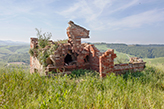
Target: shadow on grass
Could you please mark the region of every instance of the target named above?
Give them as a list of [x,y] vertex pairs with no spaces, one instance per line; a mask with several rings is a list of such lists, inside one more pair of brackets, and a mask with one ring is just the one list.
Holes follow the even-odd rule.
[[126,80],[130,78],[132,78],[130,79],[135,78],[139,78],[147,76],[142,72],[128,72],[122,75],[124,77],[122,78]]
[[83,69],[79,69],[77,70],[73,70],[71,74],[69,76],[72,78],[78,78],[84,76],[89,76],[94,77],[96,77],[94,76],[99,77],[99,73],[95,71]]
[[155,76],[159,74],[159,73],[156,68],[151,66],[152,67],[149,66],[147,67],[142,71],[140,73],[139,71],[135,72],[130,72],[130,71],[124,74],[123,73],[123,78],[126,79],[130,78],[128,77],[135,78],[147,78],[151,76]]

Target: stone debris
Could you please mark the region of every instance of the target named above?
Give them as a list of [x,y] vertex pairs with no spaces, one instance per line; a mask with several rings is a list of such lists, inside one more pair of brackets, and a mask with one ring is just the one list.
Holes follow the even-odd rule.
[[136,57],[131,57],[129,61],[129,63],[140,63],[144,61],[140,58]]

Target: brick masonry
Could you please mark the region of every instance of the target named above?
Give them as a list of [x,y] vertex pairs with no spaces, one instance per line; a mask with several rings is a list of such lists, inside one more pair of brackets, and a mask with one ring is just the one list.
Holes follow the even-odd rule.
[[[94,70],[100,73],[100,76],[103,77],[112,72],[117,74],[121,74],[126,72],[130,70],[131,71],[135,72],[144,70],[145,64],[145,62],[132,62],[129,64],[114,64],[114,58],[116,58],[117,57],[113,49],[109,49],[105,52],[103,53],[98,50],[93,44],[81,43],[81,38],[89,38],[89,31],[82,27],[78,25],[74,24],[74,22],[70,21],[69,24],[68,22],[69,26],[67,29],[68,41],[68,43],[63,44],[59,44],[59,46],[53,53],[53,54],[48,57],[46,62],[48,66],[44,67],[40,63],[37,58],[37,54],[33,53],[35,55],[30,57],[30,72],[33,73],[36,71],[47,74],[47,72],[52,71],[60,71],[62,72],[67,71],[71,71],[75,69],[87,69]],[[38,39],[36,38],[31,38],[30,48],[33,49],[37,49],[38,45]],[[52,43],[50,44],[53,45],[53,41],[48,41]]]

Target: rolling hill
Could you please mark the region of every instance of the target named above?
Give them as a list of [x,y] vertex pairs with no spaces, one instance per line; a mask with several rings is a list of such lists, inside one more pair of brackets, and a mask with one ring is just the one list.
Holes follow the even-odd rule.
[[28,53],[29,47],[28,43],[27,45],[4,45],[0,46],[0,66],[4,66],[6,63],[11,62],[25,62],[27,64],[31,63],[30,62],[30,55]]
[[135,55],[136,57],[145,58],[153,58],[160,57],[164,57],[164,45],[160,44],[159,45],[157,44],[141,45],[137,44],[133,45],[122,44],[102,43],[93,43],[97,46],[105,46],[107,48],[111,48],[116,50],[116,51],[132,55]]

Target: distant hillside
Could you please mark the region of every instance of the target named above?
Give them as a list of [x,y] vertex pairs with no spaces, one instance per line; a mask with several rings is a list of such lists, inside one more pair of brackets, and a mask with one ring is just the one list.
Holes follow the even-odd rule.
[[1,44],[0,49],[0,65],[4,65],[5,63],[12,62],[23,62],[29,64],[30,62],[30,55],[28,53],[30,46],[26,44],[27,45],[13,45],[15,46],[11,45],[4,45],[2,46]]
[[25,42],[16,41],[6,40],[0,40],[0,45],[29,45],[29,43]]
[[105,46],[107,48],[115,49],[116,51],[132,55],[143,58],[151,58],[160,57],[164,57],[164,45],[160,44],[158,46],[158,44],[142,45],[137,44],[133,45],[120,44],[116,44],[100,43],[94,43],[94,45],[98,46],[96,47],[101,46]]
[[[134,55],[130,55],[125,53],[118,52],[117,50],[114,50],[114,53],[118,56],[116,57],[114,62],[116,63],[114,64],[124,63],[128,63],[129,61],[129,57],[134,57]],[[109,48],[104,44],[99,45],[95,44],[96,48],[98,48],[101,52],[105,52],[107,49],[111,49]]]

